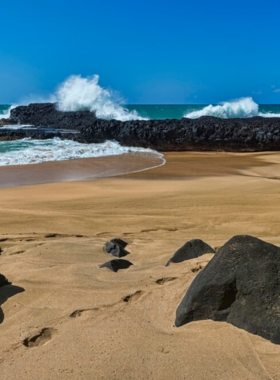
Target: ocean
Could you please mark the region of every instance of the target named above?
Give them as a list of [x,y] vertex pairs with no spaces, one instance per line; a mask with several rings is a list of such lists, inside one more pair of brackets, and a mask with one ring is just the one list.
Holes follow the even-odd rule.
[[[180,105],[124,105],[116,104],[111,101],[106,103],[106,108],[103,104],[94,110],[98,116],[109,119],[114,118],[121,120],[144,119],[180,119],[183,117],[195,118],[208,115],[225,118],[261,116],[266,117],[280,117],[280,105],[259,105],[254,102],[252,98],[245,98],[234,101],[224,103],[217,105],[190,104]],[[8,142],[0,142],[0,166],[31,164],[35,164],[50,161],[60,161],[81,158],[98,157],[124,154],[132,152],[152,153],[157,154],[157,152],[146,149],[138,148],[124,147],[113,141],[108,141],[102,144],[82,144],[69,140],[61,140],[57,138],[46,140],[36,140],[26,139]],[[0,105],[0,118],[9,117],[10,105]],[[73,109],[73,102],[69,103],[64,98],[64,102],[60,103],[60,109],[65,110],[76,110],[77,104]],[[14,128],[19,128],[22,126],[17,126]],[[85,108],[92,109],[89,106]]]

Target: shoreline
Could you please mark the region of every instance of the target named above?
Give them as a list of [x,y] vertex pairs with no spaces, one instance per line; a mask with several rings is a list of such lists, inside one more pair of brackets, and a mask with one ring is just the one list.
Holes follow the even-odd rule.
[[165,164],[165,160],[163,155],[151,153],[124,153],[126,154],[109,156],[57,161],[53,161],[35,164],[23,165],[15,165],[0,167],[0,188],[36,185],[51,183],[81,181],[91,180],[99,178],[108,178],[152,169],[161,166]]
[[[27,186],[32,186],[48,184],[90,181],[100,179],[119,177],[134,179],[155,179],[182,180],[201,177],[214,176],[242,175],[247,176],[256,176],[273,179],[278,179],[278,174],[276,171],[271,176],[267,176],[266,169],[268,165],[275,165],[280,164],[277,152],[265,152],[243,153],[221,152],[199,152],[162,152],[157,154],[151,153],[134,152],[120,155],[45,162],[36,164],[22,165],[15,165],[0,167],[0,189]],[[249,168],[258,169],[258,172],[251,173]],[[210,160],[205,167],[205,159]],[[166,160],[170,162],[165,169]],[[211,171],[209,171],[208,165],[211,165]]]

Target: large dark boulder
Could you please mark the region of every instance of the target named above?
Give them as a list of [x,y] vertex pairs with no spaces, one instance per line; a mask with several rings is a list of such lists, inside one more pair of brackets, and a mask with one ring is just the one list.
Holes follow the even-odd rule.
[[171,263],[178,263],[191,259],[196,258],[207,253],[215,253],[214,249],[200,239],[192,239],[184,244],[181,248],[176,251],[172,258],[170,258],[166,265],[167,266]]
[[251,333],[259,335],[275,343],[280,344],[280,248],[251,236],[234,236],[223,246],[204,269],[197,275],[177,309],[175,324],[178,327],[193,321],[209,319],[228,322]]

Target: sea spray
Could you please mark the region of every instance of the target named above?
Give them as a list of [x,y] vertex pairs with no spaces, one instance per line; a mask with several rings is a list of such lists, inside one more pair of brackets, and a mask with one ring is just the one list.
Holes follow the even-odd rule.
[[280,114],[268,112],[264,113],[259,112],[259,105],[250,97],[242,98],[235,100],[221,103],[220,105],[209,105],[201,109],[186,113],[183,117],[194,119],[204,116],[211,116],[228,119],[229,118],[248,118],[256,116],[269,117],[280,117]]
[[115,119],[123,121],[134,120],[143,120],[144,118],[139,116],[136,111],[130,111],[121,105],[122,101],[118,95],[110,90],[102,88],[99,84],[99,76],[95,75],[91,77],[84,78],[79,75],[77,76],[72,75],[65,82],[61,84],[56,93],[55,98],[58,105],[58,109],[62,111],[72,111],[89,110],[95,113],[98,118],[107,119]]
[[[121,97],[117,92],[101,87],[99,83],[99,76],[97,75],[85,78],[79,75],[72,75],[61,84],[56,91],[56,92],[46,97],[32,95],[24,98],[20,103],[22,105],[27,105],[31,103],[42,103],[46,102],[57,103],[58,110],[65,111],[73,111],[88,110],[94,112],[98,118],[107,119],[107,120],[114,119],[122,121],[137,120],[146,120],[146,118],[141,116],[134,110],[129,110],[122,104],[124,103]],[[0,119],[9,118],[11,109],[15,108],[18,105],[12,105],[10,108],[0,111]]]
[[0,110],[0,119],[6,119],[10,118],[10,111],[14,108],[18,106],[15,103],[14,105],[8,106],[2,106]]
[[229,102],[225,102],[219,105],[209,105],[200,110],[188,113],[184,117],[193,119],[198,118],[202,116],[213,116],[221,118],[246,118],[256,116],[258,116],[259,109],[259,105],[250,97],[244,98],[239,99]]

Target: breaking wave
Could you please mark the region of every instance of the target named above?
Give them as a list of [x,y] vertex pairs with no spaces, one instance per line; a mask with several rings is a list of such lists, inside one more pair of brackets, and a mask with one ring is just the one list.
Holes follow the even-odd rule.
[[10,118],[10,112],[13,108],[17,107],[17,105],[14,105],[10,106],[10,107],[6,109],[2,109],[0,112],[0,119],[6,119]]
[[123,121],[144,119],[135,111],[130,111],[121,105],[122,101],[118,95],[113,90],[105,89],[99,85],[99,76],[95,75],[91,77],[85,78],[73,75],[68,78],[64,83],[60,85],[54,96],[58,105],[58,109],[64,111],[70,111],[89,110],[95,113],[98,118],[109,119],[115,119]]
[[259,105],[250,97],[246,97],[248,98],[243,98],[228,102],[221,103],[220,105],[209,105],[200,110],[190,112],[184,115],[185,118],[189,118],[194,119],[204,116],[213,116],[221,118],[247,118],[256,116],[269,117],[280,117],[280,114],[266,113],[259,113]]
[[69,140],[62,140],[58,138],[43,140],[33,140],[29,138],[28,138],[6,142],[0,142],[0,153],[1,155],[0,166],[19,165],[35,164],[44,162],[59,161],[74,159],[120,155],[134,152],[154,154],[161,158],[164,156],[159,153],[150,149],[129,147],[125,147],[114,141],[108,141],[98,144],[84,144]]

